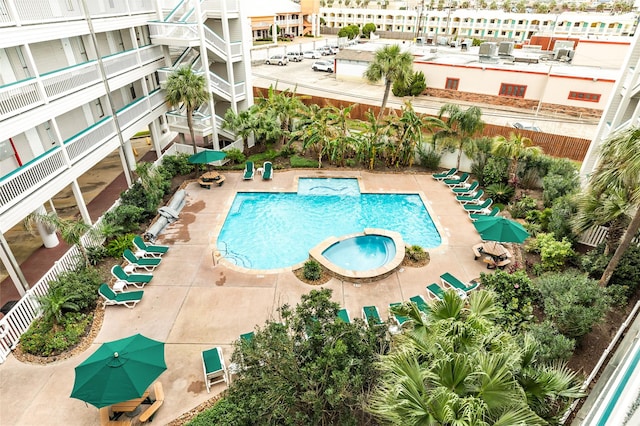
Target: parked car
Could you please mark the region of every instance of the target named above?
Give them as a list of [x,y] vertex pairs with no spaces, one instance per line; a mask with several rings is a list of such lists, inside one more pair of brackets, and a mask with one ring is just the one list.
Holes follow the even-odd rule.
[[268,65],[280,65],[280,66],[288,64],[288,60],[287,56],[283,55],[274,55],[270,57],[264,62]]
[[335,72],[334,71],[334,63],[331,61],[316,61],[312,64],[311,68],[315,71],[323,71],[331,73]]
[[307,51],[303,52],[303,57],[306,59],[320,59],[322,55],[320,52],[316,51]]
[[523,122],[513,122],[513,127],[520,129],[538,132],[539,132],[543,131],[538,127],[533,124],[534,123]]
[[294,39],[294,35],[292,34],[283,34],[283,35],[279,37],[281,37],[281,39],[289,41],[293,41]]
[[303,54],[300,52],[287,52],[287,57],[289,61],[294,62],[299,62],[303,60]]
[[324,46],[318,49],[318,51],[324,56],[336,54],[330,46]]

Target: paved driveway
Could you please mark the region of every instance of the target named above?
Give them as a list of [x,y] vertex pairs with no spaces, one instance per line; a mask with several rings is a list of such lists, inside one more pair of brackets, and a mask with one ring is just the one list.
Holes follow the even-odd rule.
[[154,275],[153,282],[145,287],[144,300],[134,309],[108,306],[102,329],[91,347],[80,356],[45,366],[24,364],[11,357],[0,367],[0,425],[68,424],[99,425],[98,413],[94,407],[69,397],[74,381],[74,368],[105,342],[138,333],[166,342],[166,359],[168,368],[160,377],[167,398],[154,419],[156,424],[165,424],[222,391],[225,387],[218,383],[208,395],[204,385],[200,356],[202,350],[221,345],[228,365],[233,349],[233,343],[239,336],[277,315],[276,308],[284,303],[294,304],[313,288],[298,280],[291,271],[249,273],[220,260],[214,244],[237,191],[295,191],[298,177],[358,177],[363,192],[391,192],[420,193],[444,241],[438,248],[430,250],[431,261],[426,267],[401,269],[379,282],[358,285],[333,279],[323,286],[333,290],[333,299],[349,310],[352,317],[359,316],[363,305],[377,305],[383,317],[388,317],[388,303],[406,300],[417,294],[427,297],[425,286],[438,280],[439,275],[448,271],[464,280],[478,277],[485,264],[474,261],[471,246],[481,241],[469,219],[446,186],[432,179],[430,174],[385,174],[353,171],[298,170],[294,171],[276,171],[272,180],[264,182],[258,174],[253,181],[243,181],[241,173],[226,173],[225,185],[206,190],[193,183],[187,186],[187,202],[178,221],[168,227],[158,241],[172,246]]

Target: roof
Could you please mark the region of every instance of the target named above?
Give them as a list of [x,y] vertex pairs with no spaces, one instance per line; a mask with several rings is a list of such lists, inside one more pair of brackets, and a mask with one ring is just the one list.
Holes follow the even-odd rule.
[[336,57],[337,60],[345,60],[367,62],[371,62],[374,56],[374,52],[367,50],[364,51],[357,49],[357,46],[353,48],[347,48],[340,50]]
[[248,17],[269,16],[280,14],[293,13],[300,13],[301,9],[300,5],[289,0],[244,0],[240,3],[245,7]]

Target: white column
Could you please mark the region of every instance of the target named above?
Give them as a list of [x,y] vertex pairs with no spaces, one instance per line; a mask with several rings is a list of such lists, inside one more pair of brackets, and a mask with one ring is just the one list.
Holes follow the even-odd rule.
[[29,285],[24,276],[17,261],[14,256],[2,232],[0,232],[0,259],[4,265],[15,287],[19,291],[20,296],[24,296],[29,287]]
[[[59,245],[59,240],[56,233],[56,229],[50,229],[39,221],[36,222],[36,227],[46,249],[55,247]],[[46,215],[47,212],[43,205],[36,210],[36,214]]]
[[[123,167],[126,171],[129,166],[131,171],[135,171],[136,163],[135,156],[133,152],[130,140],[125,140],[123,145],[119,151],[120,151],[121,158],[123,162]],[[129,186],[132,183],[128,182]]]
[[92,225],[93,224],[90,216],[79,185],[75,178],[71,183],[72,190],[83,221],[88,225]]
[[158,158],[162,155],[160,143],[161,136],[162,134],[159,128],[158,120],[156,119],[149,124],[150,135],[153,146],[155,151]]

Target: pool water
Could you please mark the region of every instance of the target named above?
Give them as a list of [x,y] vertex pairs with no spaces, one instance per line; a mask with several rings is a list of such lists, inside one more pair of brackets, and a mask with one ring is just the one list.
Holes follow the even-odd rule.
[[[239,266],[251,269],[273,269],[290,267],[308,259],[309,250],[327,238],[362,232],[366,228],[379,228],[399,232],[406,243],[421,246],[426,249],[441,245],[441,238],[418,194],[360,194],[357,179],[300,178],[298,184],[300,193],[237,193],[217,240],[217,249],[226,260]],[[343,189],[355,185],[356,191]]]
[[393,239],[384,236],[374,235],[365,235],[346,239],[338,242],[326,249],[322,254],[325,257],[334,264],[348,270],[359,271],[366,271],[375,269],[383,266],[393,259],[396,253],[396,248]]

